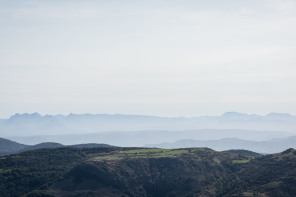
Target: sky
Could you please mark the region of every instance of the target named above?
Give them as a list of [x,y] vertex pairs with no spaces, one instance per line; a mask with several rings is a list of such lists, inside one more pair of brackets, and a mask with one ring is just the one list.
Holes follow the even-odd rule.
[[77,113],[140,114],[162,116],[183,116],[188,117],[206,115],[219,115],[228,111],[235,111],[252,114],[264,114],[275,112],[296,114],[296,0],[210,0],[206,1],[198,0],[65,0],[0,0],[0,118],[6,118],[16,113],[66,114]]

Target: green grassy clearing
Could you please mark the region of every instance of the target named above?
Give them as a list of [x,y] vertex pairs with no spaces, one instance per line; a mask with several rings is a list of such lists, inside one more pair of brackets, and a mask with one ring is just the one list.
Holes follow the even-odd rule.
[[249,192],[244,192],[241,194],[245,197],[253,197],[254,196],[253,193]]
[[113,155],[107,155],[105,156],[98,156],[91,159],[94,160],[119,160],[124,158],[119,156]]
[[222,163],[221,162],[218,158],[214,158],[213,161],[218,164]]
[[153,158],[168,157],[172,157],[184,154],[193,154],[195,151],[195,149],[168,149],[148,148],[146,149],[144,148],[140,149],[126,150],[116,151],[111,153],[107,155],[94,156],[92,159],[95,160],[117,160],[127,158]]
[[232,159],[232,163],[239,164],[244,164],[250,162],[253,158],[254,160],[254,157],[248,156],[247,155],[247,159],[233,160]]
[[169,149],[163,149],[153,148],[151,149],[136,149],[132,150],[120,151],[119,153],[133,154],[137,154],[137,153],[141,154],[146,153],[144,154],[151,153],[158,153],[162,152],[169,151]]
[[232,163],[241,164],[247,163],[252,159],[247,159],[243,160],[232,160]]

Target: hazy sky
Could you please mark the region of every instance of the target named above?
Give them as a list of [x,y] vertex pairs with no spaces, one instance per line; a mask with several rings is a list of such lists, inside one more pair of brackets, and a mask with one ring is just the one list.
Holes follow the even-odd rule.
[[141,114],[165,116],[185,116],[218,115],[228,111],[263,114],[271,112],[284,112],[296,114],[296,0],[202,0],[65,0],[0,0],[0,118],[6,118],[15,113],[36,112],[43,114],[94,113],[110,113]]

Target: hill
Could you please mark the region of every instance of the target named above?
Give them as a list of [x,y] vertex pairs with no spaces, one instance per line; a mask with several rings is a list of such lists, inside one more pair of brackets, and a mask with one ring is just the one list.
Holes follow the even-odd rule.
[[[45,142],[34,145],[26,145],[22,144],[12,141],[2,138],[0,138],[0,156],[3,155],[7,155],[24,152],[27,151],[40,149],[51,148],[55,148],[64,147],[65,145],[59,143],[51,142]],[[70,145],[70,147],[83,148],[94,148],[103,147],[108,148],[115,147],[107,144],[87,143],[89,144],[80,144]]]
[[252,151],[240,149],[233,149],[231,150],[227,150],[222,152],[232,153],[246,156],[255,157],[259,157],[263,156],[263,155]]
[[70,145],[70,147],[83,148],[101,148],[99,147],[107,148],[116,147],[111,145],[105,144],[89,143],[86,144],[80,144]]
[[28,147],[28,145],[21,144],[13,141],[2,138],[0,138],[0,155],[4,155],[20,151],[20,150]]
[[0,196],[31,196],[38,193],[56,196],[148,196],[156,197],[161,196],[215,196],[219,197],[242,196],[260,196],[265,197],[286,196],[290,197],[295,196],[296,164],[296,153],[295,149],[289,149],[284,152],[255,158],[231,153],[219,152],[206,148],[168,149],[122,148],[84,148],[63,147],[50,149],[40,149],[0,158]]
[[[269,196],[273,197],[282,196],[291,196],[291,197],[296,195],[296,150],[294,149],[288,149],[281,153],[269,155],[255,159],[251,161],[240,171],[235,173],[236,178],[232,177],[228,177],[225,181],[231,184],[225,184],[225,191],[224,196],[236,196],[237,193],[246,194],[256,196]],[[239,185],[241,187],[236,187]]]
[[102,148],[94,149],[86,149],[66,147],[62,147],[60,148],[40,149],[28,151],[19,154],[0,157],[0,196],[10,197],[15,196],[22,196],[27,193],[32,192],[37,189],[42,190],[46,189],[48,186],[53,184],[57,182],[73,167],[84,161],[87,158],[86,155],[91,155],[94,151],[97,155],[102,152],[109,152],[113,149],[106,149]]
[[31,150],[41,149],[46,148],[56,148],[65,146],[59,143],[49,142],[43,142],[45,143],[40,143],[35,145],[29,146],[23,149],[19,150],[19,152],[23,152]]

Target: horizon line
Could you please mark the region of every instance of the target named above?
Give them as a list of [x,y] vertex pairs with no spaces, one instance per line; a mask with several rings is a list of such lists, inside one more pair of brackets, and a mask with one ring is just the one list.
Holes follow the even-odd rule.
[[149,117],[168,118],[190,118],[209,117],[221,117],[230,114],[242,115],[251,116],[259,116],[264,117],[275,114],[279,115],[283,115],[294,116],[296,115],[290,113],[274,112],[270,112],[266,114],[262,115],[264,114],[247,113],[232,111],[228,111],[218,115],[210,115],[190,116],[163,116],[153,115],[141,114],[137,114],[117,113],[73,113],[73,112],[66,114],[60,114],[62,113],[56,114],[43,114],[36,112],[30,113],[24,112],[26,113],[15,113],[6,118],[0,118],[1,119],[10,119],[11,117],[19,115],[19,116],[28,115],[38,115],[42,117],[49,116],[62,116],[81,115],[104,115],[117,116],[115,115],[121,116],[119,115],[126,116],[144,116]]

